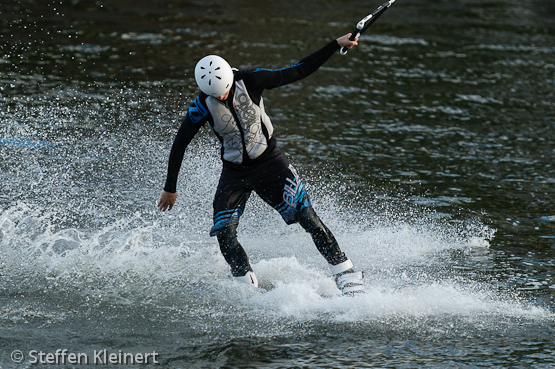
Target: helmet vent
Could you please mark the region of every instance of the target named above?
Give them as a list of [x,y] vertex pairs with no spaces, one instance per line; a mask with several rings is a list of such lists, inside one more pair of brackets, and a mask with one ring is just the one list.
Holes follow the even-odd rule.
[[208,95],[217,97],[221,96],[227,92],[233,84],[234,77],[232,69],[224,59],[216,55],[209,55],[199,61],[195,69],[195,76],[197,84],[203,92]]

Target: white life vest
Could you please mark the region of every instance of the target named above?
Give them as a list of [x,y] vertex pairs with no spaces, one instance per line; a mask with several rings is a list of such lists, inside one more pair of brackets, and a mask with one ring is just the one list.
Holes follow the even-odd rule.
[[206,102],[207,106],[213,118],[213,124],[211,127],[220,141],[220,147],[222,151],[222,156],[224,160],[235,164],[243,164],[245,152],[249,159],[255,159],[261,155],[267,148],[274,131],[271,121],[265,111],[262,96],[259,105],[255,104],[250,97],[243,81],[239,80],[235,82],[235,91],[233,95],[232,108],[230,109],[225,101],[221,101],[213,97],[207,97]]

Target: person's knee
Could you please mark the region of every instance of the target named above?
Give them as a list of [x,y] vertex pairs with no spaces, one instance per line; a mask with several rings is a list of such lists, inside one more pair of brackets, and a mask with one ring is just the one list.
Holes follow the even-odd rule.
[[298,216],[298,220],[300,225],[308,232],[312,233],[317,230],[321,230],[325,229],[325,227],[320,219],[312,207],[313,206],[309,206],[302,209]]
[[216,232],[216,236],[221,246],[222,245],[226,245],[233,244],[237,242],[237,226],[235,225],[230,225],[226,227],[221,229]]

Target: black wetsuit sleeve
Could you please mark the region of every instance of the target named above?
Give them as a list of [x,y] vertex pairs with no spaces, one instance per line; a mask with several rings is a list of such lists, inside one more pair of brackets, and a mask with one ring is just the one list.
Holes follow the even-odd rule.
[[287,68],[273,70],[260,68],[243,74],[243,77],[248,84],[250,89],[255,91],[261,94],[264,89],[272,89],[292,83],[309,76],[321,67],[334,53],[338,51],[340,47],[335,39],[322,48],[299,61],[291,66]]
[[183,159],[185,150],[206,120],[206,116],[201,117],[201,119],[196,115],[199,99],[197,99],[190,108],[177,133],[172,146],[168,163],[168,168],[164,191],[175,193],[177,185],[177,180]]

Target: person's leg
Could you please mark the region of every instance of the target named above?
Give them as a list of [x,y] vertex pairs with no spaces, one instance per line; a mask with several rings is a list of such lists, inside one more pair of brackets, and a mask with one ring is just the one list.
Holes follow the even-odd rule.
[[231,269],[232,276],[237,277],[243,277],[250,273],[252,282],[251,284],[258,286],[245,251],[237,239],[237,227],[247,201],[250,196],[251,191],[246,180],[242,175],[243,173],[232,170],[223,169],[213,203],[214,213],[213,220],[214,224],[210,232],[210,236],[216,236],[218,240],[221,252]]
[[311,206],[302,210],[299,214],[298,219],[299,223],[312,237],[317,248],[327,261],[337,286],[344,294],[351,294],[363,292],[364,288],[362,280],[363,278],[363,273],[354,271],[352,261],[346,257],[339,247],[333,235],[320,219]]
[[322,222],[312,207],[308,195],[300,178],[295,169],[284,154],[277,147],[274,152],[260,168],[253,182],[254,188],[259,196],[278,211],[287,224],[299,223],[311,236],[318,250],[330,264],[334,265],[347,260],[346,256],[342,253],[336,240],[331,232]]
[[344,293],[362,292],[363,288],[361,272],[354,272],[352,263],[341,250],[334,236],[317,215],[312,206],[305,188],[296,171],[287,158],[276,147],[276,151],[259,170],[256,179],[253,183],[254,188],[261,198],[277,210],[287,224],[299,223],[311,236],[318,250],[324,257],[328,263],[338,287]]
[[237,225],[230,225],[219,230],[216,235],[219,243],[221,252],[227,262],[230,266],[232,275],[235,277],[244,276],[247,272],[252,271],[247,255],[243,248],[238,241],[236,231]]
[[327,261],[338,288],[345,294],[351,294],[361,292],[365,289],[362,282],[363,276],[362,272],[355,272],[353,268],[353,264],[340,249],[334,236],[319,218],[311,206],[302,210],[299,214],[298,220],[300,225],[311,235],[317,248]]
[[336,265],[347,260],[347,258],[340,248],[335,238],[329,229],[324,224],[317,215],[312,206],[309,206],[300,211],[297,218],[299,223],[311,236],[318,250],[330,265]]

